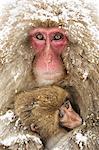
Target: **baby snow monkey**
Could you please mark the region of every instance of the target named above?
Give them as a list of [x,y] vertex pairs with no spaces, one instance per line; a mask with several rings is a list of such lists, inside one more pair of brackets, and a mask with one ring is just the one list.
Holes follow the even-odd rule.
[[[82,120],[78,113],[74,110],[73,109],[71,103],[71,97],[69,93],[65,90],[57,86],[49,86],[47,87],[39,88],[32,91],[23,92],[17,95],[15,99],[15,111],[16,113],[20,118],[22,122],[25,126],[31,127],[32,130],[37,132],[40,136],[44,144],[48,149],[52,147],[61,137],[67,133],[67,128],[72,129],[82,124]],[[51,141],[52,139],[52,143]]]

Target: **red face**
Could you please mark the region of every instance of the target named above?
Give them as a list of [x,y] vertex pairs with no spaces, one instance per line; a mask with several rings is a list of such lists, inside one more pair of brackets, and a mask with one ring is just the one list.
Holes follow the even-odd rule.
[[39,84],[40,85],[44,85],[51,84],[58,81],[62,79],[64,75],[64,70],[63,63],[61,57],[60,57],[65,48],[66,48],[67,44],[67,38],[65,34],[64,30],[56,27],[57,28],[36,28],[30,31],[29,35],[30,37],[31,44],[35,54],[35,58],[33,64],[33,71],[37,81]]

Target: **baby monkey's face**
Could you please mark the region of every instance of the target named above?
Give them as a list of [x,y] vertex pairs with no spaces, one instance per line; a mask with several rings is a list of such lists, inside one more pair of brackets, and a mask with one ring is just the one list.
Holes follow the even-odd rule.
[[71,129],[72,129],[80,125],[81,125],[82,121],[81,116],[80,118],[79,114],[77,114],[75,110],[74,111],[70,102],[70,99],[66,99],[66,102],[65,100],[63,104],[59,109],[59,124],[64,127]]

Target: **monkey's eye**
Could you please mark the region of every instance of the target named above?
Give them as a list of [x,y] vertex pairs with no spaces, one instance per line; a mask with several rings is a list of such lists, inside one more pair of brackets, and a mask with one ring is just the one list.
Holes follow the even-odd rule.
[[56,33],[55,33],[52,40],[59,40],[63,39],[64,35],[62,33],[58,32]]
[[35,38],[39,40],[44,40],[44,37],[42,33],[39,32],[35,34]]
[[68,109],[70,105],[70,101],[68,100],[67,99],[64,103],[64,106]]

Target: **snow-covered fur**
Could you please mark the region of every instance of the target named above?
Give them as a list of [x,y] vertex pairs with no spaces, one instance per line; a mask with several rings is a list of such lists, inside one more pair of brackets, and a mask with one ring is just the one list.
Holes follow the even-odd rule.
[[[99,107],[99,101],[98,103],[99,95],[99,36],[99,13],[97,8],[99,7],[98,2],[99,1],[89,0],[33,0],[9,0],[1,2],[0,9],[0,110],[3,111],[4,106],[8,106],[13,101],[13,97],[17,92],[33,88],[35,86],[31,77],[32,64],[33,58],[33,53],[29,45],[28,38],[28,32],[32,27],[36,27],[41,25],[44,26],[62,26],[66,31],[69,41],[69,45],[62,56],[69,78],[66,82],[71,86],[74,86],[82,99],[81,106],[85,108],[80,110],[81,112],[86,111],[86,115],[88,112],[88,109],[84,102],[86,98],[88,101],[89,110],[93,108],[93,104],[91,103],[92,99],[96,100],[95,110]],[[90,79],[90,86],[88,80],[86,79]],[[85,114],[82,113],[83,117]]]

